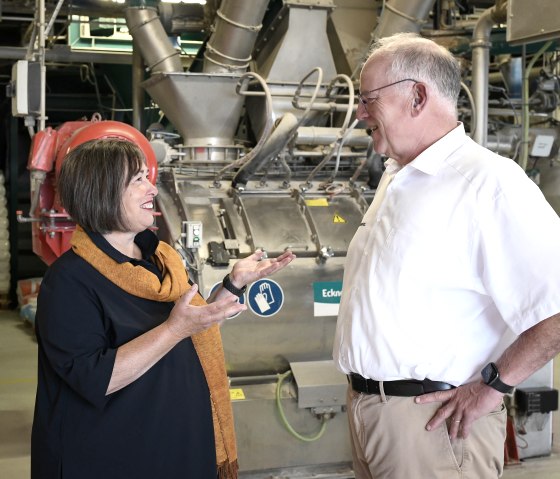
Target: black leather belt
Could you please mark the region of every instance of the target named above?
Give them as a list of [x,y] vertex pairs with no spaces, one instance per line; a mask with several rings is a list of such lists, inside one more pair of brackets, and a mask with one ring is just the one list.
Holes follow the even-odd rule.
[[[455,387],[450,384],[443,382],[425,379],[421,381],[410,379],[406,380],[383,381],[383,389],[386,396],[399,396],[403,397],[416,396],[433,392],[452,389]],[[353,390],[361,393],[372,394],[380,394],[379,381],[367,379],[356,373],[349,374],[349,380],[352,386]]]

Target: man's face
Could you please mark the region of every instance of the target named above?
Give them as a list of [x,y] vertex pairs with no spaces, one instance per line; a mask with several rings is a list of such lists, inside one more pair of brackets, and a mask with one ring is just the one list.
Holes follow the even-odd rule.
[[362,71],[360,81],[360,89],[361,95],[366,104],[359,102],[358,109],[356,115],[358,119],[363,120],[372,131],[371,135],[374,143],[374,148],[377,153],[384,154],[400,162],[406,159],[406,136],[411,133],[407,131],[407,124],[413,81],[393,82],[387,79],[388,60],[367,61]]

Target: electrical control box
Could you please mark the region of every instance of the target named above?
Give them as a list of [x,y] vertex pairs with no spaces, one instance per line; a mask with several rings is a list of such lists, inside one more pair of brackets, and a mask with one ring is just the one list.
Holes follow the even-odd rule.
[[534,413],[546,413],[558,410],[558,390],[547,387],[530,387],[526,388],[518,388],[515,392],[515,400],[518,411],[523,413],[528,416]]
[[203,229],[202,222],[198,221],[183,221],[183,234],[185,243],[185,247],[189,249],[197,249],[201,247],[202,243],[202,239]]
[[15,63],[12,68],[12,78],[9,87],[9,91],[7,96],[11,96],[12,100],[12,116],[22,116],[35,115],[39,114],[40,106],[40,64],[37,62],[33,62],[25,60],[20,60]]

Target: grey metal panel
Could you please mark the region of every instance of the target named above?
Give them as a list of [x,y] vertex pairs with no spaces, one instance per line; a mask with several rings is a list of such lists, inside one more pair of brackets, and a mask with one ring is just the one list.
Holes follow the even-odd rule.
[[346,375],[337,370],[332,360],[318,361],[292,362],[290,365],[297,388],[298,408],[318,408],[341,407],[345,405],[346,391],[348,387],[348,381]]
[[[278,15],[278,20],[281,25],[275,24],[270,27],[266,34],[262,35],[263,41],[258,47],[261,51],[257,58],[258,68],[262,75],[269,81],[286,81],[293,80],[298,81],[314,68],[319,66],[323,69],[325,81],[329,81],[337,74],[327,35],[327,18],[332,6],[332,2],[317,2],[323,4],[310,9],[307,5],[290,4],[284,15]],[[286,32],[280,38],[276,38],[277,32]]]
[[201,258],[209,258],[209,253],[208,243],[213,242],[221,243],[225,240],[222,227],[219,221],[213,205],[217,205],[218,198],[212,198],[208,189],[200,185],[187,182],[179,183],[179,197],[182,203],[185,214],[185,219],[189,221],[199,221],[203,224],[202,241],[202,245],[198,252]]
[[559,7],[558,0],[540,0],[536,1],[520,0],[509,0],[507,3],[507,25],[506,38],[508,42],[515,44],[535,42],[560,37],[560,22],[558,21]]
[[401,32],[419,32],[423,23],[432,9],[435,0],[395,0],[386,5],[380,18],[379,18],[377,26],[374,32],[375,39],[386,37]]
[[335,254],[346,255],[347,250],[350,242],[360,224],[362,218],[364,214],[356,200],[347,196],[334,196],[328,200],[328,204],[315,206],[311,203],[307,202],[307,210],[312,218],[318,237],[318,243],[322,246],[330,246]]
[[[314,292],[313,287],[315,282],[333,282],[342,281],[344,257],[330,258],[325,264],[318,264],[314,258],[297,258],[287,267],[271,277],[282,289],[284,294],[283,306],[273,317],[259,317],[249,309],[238,316],[228,320],[221,327],[228,373],[232,376],[275,373],[287,370],[290,362],[326,360],[332,359],[332,348],[337,316],[314,316]],[[220,282],[226,271],[204,266],[204,296],[208,295],[213,284]]]
[[[322,437],[312,442],[304,442],[291,435],[282,423],[277,408],[275,395],[276,383],[241,386],[245,399],[233,401],[233,408],[238,449],[241,478],[290,477],[352,477],[354,476],[329,475],[329,472],[345,470],[351,472],[351,450],[347,417],[345,413],[339,413],[327,422],[326,429]],[[309,410],[298,408],[292,386],[287,381],[281,389],[281,403],[286,416],[292,427],[300,434],[310,436],[318,432],[321,423]],[[311,471],[308,475],[302,476],[300,471]],[[322,471],[324,475],[314,475]],[[291,473],[281,473],[287,470]],[[252,476],[251,471],[257,471]]]
[[161,216],[156,218],[156,223],[160,229],[158,233],[159,238],[173,245],[175,241],[181,237],[182,218],[179,206],[176,202],[176,195],[162,184],[158,183],[158,194],[156,197],[157,210],[161,213]]
[[287,196],[280,197],[270,196],[244,196],[239,198],[242,208],[242,213],[252,240],[253,249],[264,246],[271,255],[275,256],[283,252],[287,247],[296,253],[310,253],[316,251],[316,247],[311,238],[311,232],[295,199]]
[[238,211],[238,208],[235,204],[233,198],[224,198],[221,202],[225,215],[226,222],[231,231],[231,236],[237,240],[240,255],[244,256],[253,252],[248,242],[248,233],[246,229],[241,216]]

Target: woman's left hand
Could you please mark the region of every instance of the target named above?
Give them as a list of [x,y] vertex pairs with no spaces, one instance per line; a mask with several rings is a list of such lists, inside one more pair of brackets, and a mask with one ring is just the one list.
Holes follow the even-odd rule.
[[230,274],[230,280],[235,287],[241,288],[248,284],[270,275],[282,269],[290,263],[296,256],[288,249],[281,255],[276,258],[268,259],[262,259],[265,254],[263,250],[258,250],[251,255],[236,262]]

